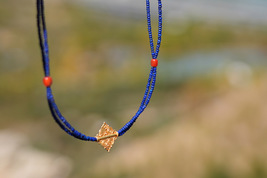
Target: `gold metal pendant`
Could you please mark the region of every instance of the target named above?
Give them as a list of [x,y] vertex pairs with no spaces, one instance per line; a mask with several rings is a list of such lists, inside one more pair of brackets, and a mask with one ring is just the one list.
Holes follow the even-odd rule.
[[111,127],[107,124],[104,122],[100,129],[98,134],[96,135],[97,141],[100,145],[101,145],[109,152],[118,136],[118,132]]

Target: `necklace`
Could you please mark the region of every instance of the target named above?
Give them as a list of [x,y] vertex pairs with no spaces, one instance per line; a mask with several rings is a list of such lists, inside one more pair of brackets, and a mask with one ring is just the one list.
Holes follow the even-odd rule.
[[86,141],[92,141],[97,142],[103,146],[109,152],[117,137],[124,135],[131,127],[145,109],[149,103],[154,90],[156,80],[158,61],[157,59],[161,42],[162,30],[162,5],[161,0],[158,0],[158,36],[157,45],[155,50],[153,40],[151,23],[150,2],[149,0],[146,0],[146,4],[147,22],[149,38],[150,45],[152,58],[151,62],[151,67],[145,92],[139,108],[135,115],[133,116],[131,120],[124,125],[121,129],[117,131],[112,128],[104,122],[100,129],[98,134],[94,137],[91,137],[77,131],[63,116],[58,108],[53,96],[51,87],[52,83],[52,78],[50,77],[49,54],[48,39],[45,18],[44,4],[43,0],[37,0],[37,22],[39,42],[40,47],[42,56],[42,60],[44,72],[45,77],[43,79],[43,83],[46,87],[47,99],[50,111],[55,121],[65,132],[74,137]]

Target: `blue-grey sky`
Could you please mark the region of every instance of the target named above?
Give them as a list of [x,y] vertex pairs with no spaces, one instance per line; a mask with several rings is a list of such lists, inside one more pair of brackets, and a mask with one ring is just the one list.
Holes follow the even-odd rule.
[[[231,23],[239,23],[262,24],[267,24],[267,0],[162,0],[164,9],[164,14],[166,19],[171,20],[179,20],[179,21],[196,19],[201,20],[214,22]],[[121,14],[130,17],[137,17],[144,14],[145,10],[145,0],[77,0],[76,2],[90,5],[91,6],[103,10]],[[152,5],[152,9],[156,9],[157,0],[150,0]]]

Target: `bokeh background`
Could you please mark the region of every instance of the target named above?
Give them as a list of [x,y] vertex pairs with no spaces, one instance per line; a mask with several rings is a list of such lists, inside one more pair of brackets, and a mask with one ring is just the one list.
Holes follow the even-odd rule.
[[[117,140],[109,154],[100,145],[75,139],[64,133],[53,120],[49,112],[42,82],[43,75],[40,51],[37,38],[35,0],[0,0],[0,7],[0,178],[104,178],[108,177],[121,178],[145,178],[149,177],[162,178],[263,178],[267,177],[267,0],[163,0],[164,20],[163,40],[159,58],[158,78],[155,92],[150,104],[131,130]],[[150,66],[150,52],[146,27],[145,0],[45,0],[51,59],[51,71],[54,81],[53,87],[55,98],[62,112],[74,127],[88,135],[95,136],[104,121],[116,129],[120,128],[135,114],[143,95]],[[151,0],[152,7],[154,34],[156,38],[157,7],[156,0]]]

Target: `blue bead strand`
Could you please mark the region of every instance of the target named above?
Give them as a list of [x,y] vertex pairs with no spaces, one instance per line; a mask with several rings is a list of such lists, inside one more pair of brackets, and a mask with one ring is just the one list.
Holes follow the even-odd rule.
[[157,59],[161,43],[162,31],[162,4],[161,0],[158,0],[158,38],[157,42],[156,51],[154,50],[154,46],[152,30],[151,23],[150,3],[150,1],[148,0],[146,0],[146,4],[147,18],[147,22],[149,38],[150,45],[152,58],[155,59]]
[[[44,8],[43,0],[37,0],[37,22],[40,45],[41,50],[42,54],[43,66],[45,74],[45,76],[50,76],[49,57],[49,48],[48,43],[47,32],[45,23]],[[47,98],[50,111],[53,117],[56,122],[65,132],[74,137],[82,140],[89,141],[97,141],[97,137],[93,137],[87,136],[79,132],[73,127],[67,121],[63,116],[59,110],[55,102],[51,87],[47,87]]]
[[[144,95],[143,99],[139,108],[137,112],[129,122],[127,123],[118,131],[119,135],[120,136],[121,136],[128,131],[144,110],[147,106],[149,103],[155,87],[157,71],[157,67],[152,67],[150,73],[148,81]],[[151,50],[151,55],[153,59],[157,59],[161,43],[162,31],[162,4],[161,0],[158,0],[158,38],[157,42],[156,51],[154,51],[154,45],[152,31],[151,22],[150,5],[150,1],[148,0],[146,0],[147,21],[148,30],[150,46]]]
[[156,50],[155,54],[154,59],[157,59],[161,43],[162,35],[162,4],[161,0],[158,0],[158,38],[157,43]]
[[[40,47],[42,56],[43,67],[45,76],[50,78],[49,53],[48,38],[45,20],[44,5],[43,0],[37,0],[37,22],[39,42]],[[46,85],[47,89],[47,99],[50,111],[55,121],[60,127],[63,130],[70,135],[78,139],[86,141],[97,141],[97,138],[84,135],[78,131],[73,127],[71,125],[65,118],[61,113],[54,99],[50,85],[52,84],[52,82]],[[144,95],[138,110],[131,120],[122,127],[118,132],[119,136],[121,136],[128,131],[145,109],[149,103],[153,93],[155,87],[157,71],[157,67],[153,66],[152,65],[149,75]],[[146,0],[147,20],[149,39],[151,50],[151,54],[153,59],[157,59],[161,42],[162,30],[162,5],[161,0],[158,0],[158,37],[156,49],[154,52],[154,47],[152,31],[151,22],[150,8],[150,4],[149,0]]]
[[144,97],[138,110],[131,120],[127,123],[118,131],[119,135],[120,136],[121,136],[128,131],[141,114],[145,109],[149,103],[153,93],[156,81],[157,68],[156,67],[152,67],[151,70],[149,77],[148,82],[144,96]]
[[149,38],[150,45],[152,58],[154,58],[155,55],[154,50],[153,34],[152,33],[151,21],[150,6],[150,1],[148,0],[146,0],[146,4],[147,18],[147,23]]

